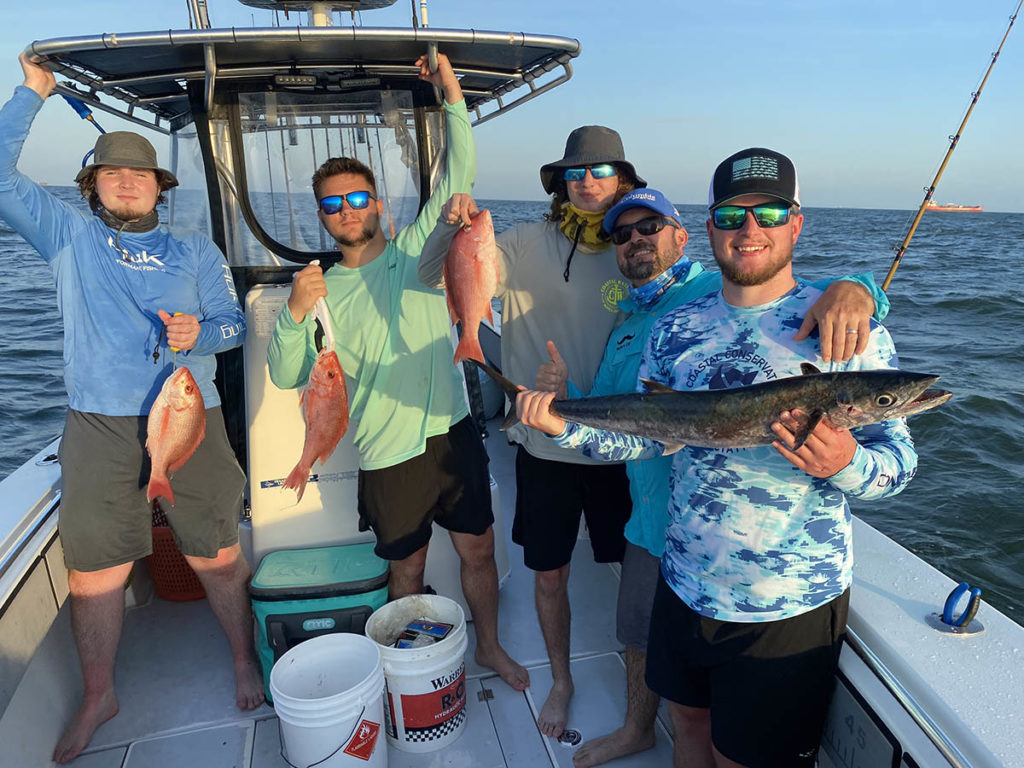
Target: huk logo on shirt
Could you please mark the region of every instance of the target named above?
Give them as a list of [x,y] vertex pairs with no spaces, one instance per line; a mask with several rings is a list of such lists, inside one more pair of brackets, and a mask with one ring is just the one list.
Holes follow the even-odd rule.
[[150,254],[144,250],[142,252],[134,254],[116,243],[113,236],[108,236],[108,245],[117,252],[120,258],[119,262],[124,265],[137,270],[146,271],[150,271],[158,269],[162,270],[165,266],[158,255]]

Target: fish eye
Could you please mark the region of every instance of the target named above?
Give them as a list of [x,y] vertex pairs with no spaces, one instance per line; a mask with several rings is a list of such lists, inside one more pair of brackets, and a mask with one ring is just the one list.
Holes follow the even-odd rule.
[[328,372],[328,377],[332,379],[335,378],[336,375],[332,372]]
[[892,405],[896,403],[896,398],[892,395],[883,393],[877,396],[875,401],[878,406],[887,407]]

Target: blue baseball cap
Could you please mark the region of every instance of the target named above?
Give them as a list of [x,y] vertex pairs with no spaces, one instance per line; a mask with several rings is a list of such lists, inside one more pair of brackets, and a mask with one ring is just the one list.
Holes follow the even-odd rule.
[[671,202],[660,191],[650,188],[640,188],[630,192],[608,211],[603,220],[602,228],[606,233],[610,233],[620,215],[628,210],[636,208],[646,208],[656,213],[673,220],[681,227],[682,226],[678,212]]

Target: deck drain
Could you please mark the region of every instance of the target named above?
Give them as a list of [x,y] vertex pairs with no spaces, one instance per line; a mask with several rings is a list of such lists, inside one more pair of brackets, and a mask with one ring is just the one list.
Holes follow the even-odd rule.
[[580,732],[574,729],[564,729],[558,740],[563,746],[572,747],[578,745],[582,740],[582,736]]

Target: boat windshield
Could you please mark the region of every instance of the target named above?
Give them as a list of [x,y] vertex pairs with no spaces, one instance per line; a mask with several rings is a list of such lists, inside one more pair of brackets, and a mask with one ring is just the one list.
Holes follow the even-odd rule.
[[271,266],[304,262],[334,250],[334,243],[320,224],[310,181],[316,169],[329,158],[344,156],[358,159],[373,171],[384,210],[381,225],[389,238],[414,219],[421,203],[421,178],[435,180],[444,148],[444,111],[438,107],[416,108],[411,91],[375,90],[331,94],[271,91],[232,94],[205,129],[192,124],[174,134],[180,189],[175,191],[172,223],[217,235],[212,231],[199,132],[207,129],[217,174],[227,259],[232,266]]

